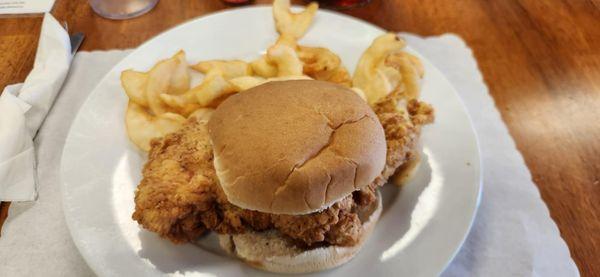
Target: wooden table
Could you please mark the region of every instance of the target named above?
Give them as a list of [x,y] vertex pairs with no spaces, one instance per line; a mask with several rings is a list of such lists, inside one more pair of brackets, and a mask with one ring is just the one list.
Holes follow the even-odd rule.
[[[476,0],[451,1],[441,0],[374,0],[370,5],[346,12],[389,30],[411,32],[427,36],[451,32],[462,36],[473,50],[497,106],[528,166],[536,183],[580,270],[584,276],[600,276],[600,12],[598,0],[508,0],[498,1]],[[85,32],[86,38],[81,50],[98,50],[135,47],[155,35],[182,22],[201,15],[228,8],[218,0],[177,0],[161,1],[153,11],[139,18],[125,21],[111,21],[96,16],[84,0],[57,0],[53,14],[61,21],[67,22],[70,30]],[[32,67],[41,21],[40,17],[0,19],[0,86],[23,81]],[[3,204],[4,213],[9,205]],[[3,217],[0,210],[0,224]]]

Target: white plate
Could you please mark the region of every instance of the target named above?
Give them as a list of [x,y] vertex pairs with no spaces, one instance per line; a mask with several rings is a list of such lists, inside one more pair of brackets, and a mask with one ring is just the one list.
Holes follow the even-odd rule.
[[[185,49],[190,62],[208,59],[253,58],[263,51],[276,40],[270,7],[256,7],[226,11],[196,19],[164,33],[145,43],[114,67],[93,91],[75,119],[66,142],[61,165],[63,201],[66,219],[74,241],[84,258],[97,274],[103,276],[151,276],[163,274],[185,274],[201,276],[234,276],[263,273],[231,258],[218,255],[192,244],[175,245],[139,227],[131,218],[134,206],[133,195],[146,157],[129,142],[125,133],[124,114],[127,99],[119,83],[120,72],[125,69],[147,70],[160,59],[169,57],[180,49]],[[451,260],[467,235],[479,202],[481,178],[480,160],[476,137],[465,109],[450,83],[432,64],[424,60],[426,74],[423,81],[422,98],[436,108],[436,123],[425,128],[422,138],[424,161],[414,180],[400,191],[388,185],[384,192],[387,196],[383,215],[371,238],[356,258],[344,266],[325,272],[340,276],[376,276],[393,274],[397,276],[432,276],[440,273]],[[325,46],[339,54],[348,69],[353,70],[361,53],[382,30],[374,26],[346,16],[326,11],[319,11],[313,25],[301,42],[305,45]]]

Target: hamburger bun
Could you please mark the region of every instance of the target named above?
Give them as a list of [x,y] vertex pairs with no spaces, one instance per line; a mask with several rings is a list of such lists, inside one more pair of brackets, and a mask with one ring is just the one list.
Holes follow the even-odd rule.
[[351,247],[333,246],[320,247],[308,250],[302,249],[294,245],[276,231],[258,232],[250,232],[242,234],[230,235],[232,234],[219,235],[219,241],[220,245],[227,253],[240,259],[252,266],[259,269],[277,273],[304,273],[315,272],[333,268],[341,265],[352,259],[360,250],[370,235],[374,227],[380,216],[382,208],[381,195],[377,191],[377,200],[363,212],[359,214],[362,224],[361,234],[358,243]]
[[229,97],[216,109],[208,123],[209,133],[214,150],[214,164],[220,184],[229,202],[241,208],[275,214],[290,214],[295,215],[312,213],[326,208],[349,194],[366,186],[382,173],[386,160],[386,142],[383,128],[375,114],[364,100],[347,88],[332,83],[310,80],[292,80],[267,83]]

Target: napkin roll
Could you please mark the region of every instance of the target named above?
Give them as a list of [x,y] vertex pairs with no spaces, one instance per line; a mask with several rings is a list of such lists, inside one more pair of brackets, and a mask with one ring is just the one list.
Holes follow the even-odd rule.
[[33,140],[37,131],[45,118],[60,90],[68,72],[72,57],[69,37],[67,32],[51,14],[45,13],[33,69],[22,84],[7,86],[0,97],[0,110],[3,114],[0,118],[0,201],[31,201],[37,198],[37,180],[35,150]]

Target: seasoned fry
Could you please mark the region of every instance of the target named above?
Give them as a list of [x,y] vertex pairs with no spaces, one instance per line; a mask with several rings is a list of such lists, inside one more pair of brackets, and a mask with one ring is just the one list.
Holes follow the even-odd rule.
[[281,44],[280,45],[276,45],[269,48],[267,54],[268,58],[272,63],[276,65],[277,69],[277,77],[293,76],[297,76],[302,75],[303,69],[303,65],[295,51],[291,47]]
[[131,101],[129,101],[125,118],[127,131],[130,140],[142,150],[147,151],[150,149],[150,141],[155,138],[161,137],[167,134],[175,131],[179,129],[185,120],[185,118],[180,115],[172,113],[164,113],[157,116],[153,116],[146,111],[142,106]]
[[306,75],[310,75],[317,72],[333,70],[341,65],[341,61],[339,57],[333,52],[326,48],[320,47],[316,47],[298,46],[298,56],[303,63],[303,70]]
[[121,79],[121,84],[130,100],[141,106],[148,107],[148,102],[146,96],[146,89],[148,74],[143,72],[139,72],[131,70],[126,70],[121,73],[120,81]]
[[193,69],[198,71],[204,74],[214,73],[218,73],[222,75],[226,80],[233,78],[252,75],[252,70],[251,66],[247,63],[243,61],[239,60],[213,60],[207,61],[200,62],[192,66]]
[[166,104],[171,107],[176,109],[180,109],[186,106],[187,105],[196,103],[196,99],[195,94],[191,92],[191,90],[179,95],[173,95],[164,93],[159,95],[160,99]]
[[349,73],[348,72],[344,67],[341,66],[333,70],[329,76],[315,76],[315,79],[320,80],[326,81],[339,84],[347,87],[351,87],[352,85],[352,80]]
[[395,86],[393,85],[394,79],[399,79],[399,74],[395,75],[393,73],[394,71],[387,69],[384,63],[385,59],[389,54],[400,51],[405,45],[404,41],[397,38],[395,34],[387,33],[376,38],[368,49],[362,55],[356,67],[353,79],[353,86],[360,88],[364,91],[370,104],[372,104],[389,93]]
[[190,89],[190,75],[188,71],[188,65],[186,60],[185,51],[181,50],[177,53],[176,53],[172,59],[174,59],[178,62],[175,68],[171,73],[170,86],[167,93],[174,94],[180,94],[185,92]]
[[295,76],[275,77],[266,79],[261,77],[249,76],[240,77],[233,79],[229,81],[231,85],[233,85],[236,90],[240,92],[262,84],[273,81],[301,80],[311,80],[311,78],[307,76],[301,75],[297,75],[299,76]]
[[297,43],[297,39],[291,35],[287,34],[281,34],[275,44],[276,45],[285,45],[295,49],[298,47]]
[[214,111],[214,109],[210,108],[199,108],[189,115],[188,118],[196,118],[196,120],[201,121],[208,122],[211,116]]
[[177,113],[182,115],[187,116],[201,106],[197,102],[195,94],[191,90],[187,92],[180,95],[160,94],[160,99]]
[[360,88],[352,87],[351,90],[352,90],[364,100],[367,101],[366,95],[364,93]]
[[221,74],[217,73],[208,74],[201,84],[191,90],[197,99],[197,103],[202,107],[206,107],[212,105],[214,101],[225,95],[237,92],[234,86],[229,83]]
[[350,87],[352,83],[350,75],[341,63],[341,59],[334,53],[327,48],[319,47],[298,46],[297,51],[299,57],[303,64],[303,73],[317,80],[327,81],[340,84],[345,86]]
[[318,4],[315,2],[309,4],[304,11],[297,13],[292,13],[290,9],[290,0],[273,0],[273,15],[278,33],[282,35],[289,35],[295,39],[299,39],[305,34],[312,22],[318,8]]
[[269,61],[266,55],[264,55],[259,58],[251,62],[250,65],[255,75],[265,78],[268,78],[277,76],[277,67]]
[[178,65],[177,59],[170,58],[159,62],[148,72],[148,77],[146,89],[146,98],[150,109],[154,115],[159,115],[173,110],[161,100],[159,94],[169,91],[172,73]]
[[415,69],[417,73],[420,78],[423,78],[424,74],[424,67],[420,59],[417,57],[409,53],[405,52],[402,53],[408,58]]
[[392,67],[400,73],[401,77],[401,81],[404,87],[404,94],[408,101],[409,100],[418,98],[420,89],[419,84],[419,77],[418,69],[414,65],[407,53],[403,52],[398,52],[388,56],[385,61],[385,65]]
[[267,82],[276,81],[280,81],[299,80],[309,80],[313,79],[309,77],[304,75],[296,75],[294,76],[289,76],[277,77],[269,78],[265,81]]
[[229,80],[229,83],[233,86],[234,86],[237,91],[243,91],[267,82],[267,79],[261,77],[251,76],[244,76],[240,77]]
[[386,95],[401,83],[402,76],[398,70],[392,67],[385,65],[385,63],[381,63],[383,64],[376,68],[376,73],[381,76],[382,76],[383,80],[385,83],[388,90],[387,89]]

